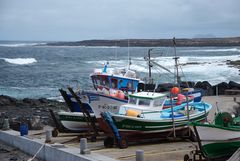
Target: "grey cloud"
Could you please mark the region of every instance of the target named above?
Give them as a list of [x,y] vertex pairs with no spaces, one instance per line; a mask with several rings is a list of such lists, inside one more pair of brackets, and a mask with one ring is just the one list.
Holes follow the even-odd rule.
[[172,36],[181,37],[193,37],[196,35],[200,35],[231,36],[240,36],[240,11],[238,8],[240,5],[240,1],[236,0],[230,0],[226,1],[222,0],[170,0],[166,1],[162,0],[103,0],[99,1],[93,0],[73,0],[69,1],[61,0],[43,0],[39,1],[27,0],[2,0],[0,3],[0,35],[1,39],[14,40],[68,40],[97,39],[106,38],[104,39],[121,38],[171,38]]

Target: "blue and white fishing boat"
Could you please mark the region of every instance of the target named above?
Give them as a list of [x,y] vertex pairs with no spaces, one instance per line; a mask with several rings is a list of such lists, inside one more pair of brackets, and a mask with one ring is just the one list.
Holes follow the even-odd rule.
[[[94,114],[97,119],[101,118],[100,113],[105,111],[118,112],[120,105],[124,104],[128,102],[128,94],[133,93],[138,90],[137,89],[139,82],[142,82],[137,76],[135,72],[129,69],[108,69],[107,64],[106,64],[103,69],[96,69],[90,76],[91,80],[92,79],[94,90],[79,90],[74,93],[79,97],[79,98],[83,105],[89,112]],[[82,120],[76,117],[83,117],[83,114],[76,114],[77,112],[81,113],[82,109],[72,95],[67,93],[62,90],[60,91],[66,102],[69,105],[71,112],[59,113],[61,115],[60,120],[63,124],[63,125],[69,125],[69,123],[74,121],[78,122]],[[67,116],[72,116],[74,111],[74,117],[64,117]],[[68,130],[69,128],[65,126]],[[72,118],[68,120],[68,118]]]

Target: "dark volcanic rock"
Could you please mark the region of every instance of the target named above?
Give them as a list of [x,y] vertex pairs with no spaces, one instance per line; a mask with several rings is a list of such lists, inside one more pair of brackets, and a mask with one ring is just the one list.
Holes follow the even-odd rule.
[[[173,46],[173,40],[171,39],[117,39],[113,40],[87,40],[71,42],[52,42],[47,44],[47,45],[54,46],[117,46],[128,47],[126,46],[136,47],[140,46],[144,47],[150,47],[169,46]],[[176,39],[177,46],[239,46],[240,44],[240,37],[232,37],[228,38],[203,38],[183,39]]]
[[[0,119],[3,118],[9,118],[10,120],[10,126],[15,128],[13,129],[18,129],[20,123],[24,122],[28,124],[29,128],[33,128],[37,129],[43,126],[41,125],[44,124],[53,125],[53,121],[48,110],[51,109],[56,112],[56,111],[63,110],[67,111],[68,110],[64,103],[53,100],[49,100],[44,98],[38,99],[31,99],[27,98],[21,99],[17,99],[7,96],[1,95],[0,98]],[[40,118],[40,123],[36,125],[32,126],[31,121],[37,116],[41,117]]]
[[[216,91],[217,93],[218,91],[218,95],[224,95],[225,94],[225,90],[228,89],[229,89],[229,84],[225,82],[221,82],[223,83],[220,83],[216,85],[213,87],[214,93],[216,95],[217,95]],[[219,90],[216,89],[217,87],[218,89]]]
[[7,96],[3,95],[1,95],[0,98],[0,106],[4,106],[14,104],[16,104],[18,100],[12,97]]
[[40,98],[39,101],[41,103],[47,103],[49,101],[45,98]]
[[195,82],[187,81],[189,82],[181,82],[180,86],[183,88],[189,88],[187,87],[192,88],[195,86]]
[[240,68],[240,60],[233,61],[229,60],[227,62],[228,65],[236,66],[234,67]]
[[229,88],[232,89],[240,89],[240,84],[233,81],[229,81],[228,85],[229,83]]
[[208,81],[204,81],[202,82],[197,82],[194,87],[194,88],[203,89],[204,91],[203,95],[213,95],[213,91],[212,86]]

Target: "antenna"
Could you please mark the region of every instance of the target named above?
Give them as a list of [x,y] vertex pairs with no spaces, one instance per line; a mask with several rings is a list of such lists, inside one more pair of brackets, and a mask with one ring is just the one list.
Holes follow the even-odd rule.
[[175,55],[173,59],[175,60],[175,64],[176,74],[176,82],[178,85],[179,86],[180,86],[180,82],[181,82],[179,75],[178,66],[178,61],[179,57],[177,57],[176,52],[176,41],[175,37],[173,37],[173,41],[174,51],[174,55]]
[[151,66],[152,68],[150,57],[151,59],[150,54],[150,52],[154,49],[152,48],[148,50],[148,57],[149,61],[148,59],[149,72],[149,83],[152,83],[151,78]]
[[153,92],[154,94],[158,86],[158,82],[156,82],[155,87]]
[[118,55],[117,50],[117,41],[115,41],[115,60],[117,60],[117,53]]
[[128,69],[130,69],[131,62],[129,50],[129,38],[128,40]]

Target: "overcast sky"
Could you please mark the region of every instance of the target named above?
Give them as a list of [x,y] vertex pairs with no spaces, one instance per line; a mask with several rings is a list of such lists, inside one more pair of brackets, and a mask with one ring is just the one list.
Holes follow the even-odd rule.
[[174,36],[178,38],[207,37],[207,36],[224,37],[233,37],[240,36],[240,0],[0,0],[0,40],[23,40],[72,41],[92,39],[150,38],[171,38]]

